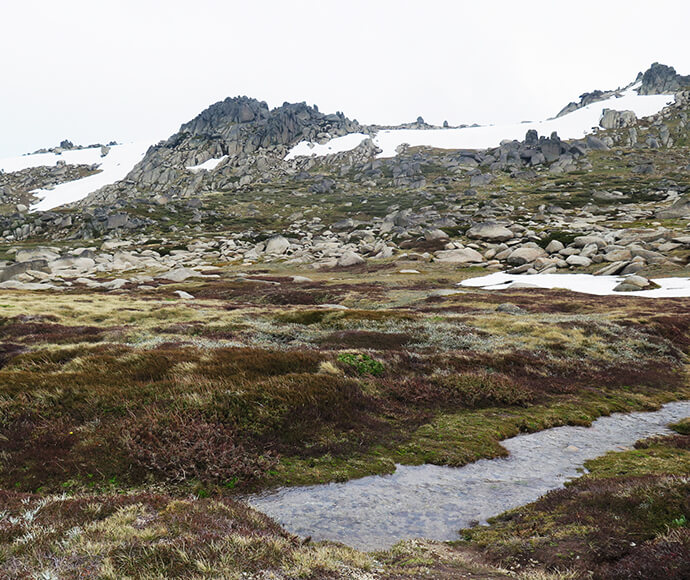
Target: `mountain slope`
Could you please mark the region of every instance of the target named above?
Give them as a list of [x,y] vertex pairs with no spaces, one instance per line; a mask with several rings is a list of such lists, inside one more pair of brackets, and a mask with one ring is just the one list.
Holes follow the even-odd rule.
[[[46,210],[79,200],[82,207],[97,205],[107,207],[119,201],[144,197],[166,203],[172,199],[196,197],[213,192],[232,192],[258,184],[289,180],[293,175],[309,171],[318,160],[304,158],[325,157],[324,162],[345,168],[378,158],[395,156],[402,145],[432,147],[442,149],[495,149],[504,140],[520,143],[529,130],[546,136],[556,132],[560,140],[581,139],[599,126],[606,129],[634,125],[636,119],[657,113],[671,98],[670,93],[688,83],[690,77],[678,75],[673,68],[655,63],[623,91],[585,93],[579,103],[572,103],[557,117],[546,121],[498,126],[443,128],[418,123],[397,128],[365,127],[339,113],[327,115],[303,103],[285,104],[272,110],[263,102],[247,97],[229,98],[214,104],[180,127],[180,131],[144,152],[141,144],[114,147],[105,158],[100,158],[96,149],[64,152],[61,157],[53,154],[34,155],[0,161],[0,169],[11,172],[32,166],[51,164],[57,160],[78,163],[77,155],[96,165],[97,175],[60,184],[52,189],[34,191],[33,210]],[[541,157],[528,154],[527,165],[536,165]],[[657,135],[659,143],[668,143],[663,135]],[[530,146],[516,146],[521,151]]]

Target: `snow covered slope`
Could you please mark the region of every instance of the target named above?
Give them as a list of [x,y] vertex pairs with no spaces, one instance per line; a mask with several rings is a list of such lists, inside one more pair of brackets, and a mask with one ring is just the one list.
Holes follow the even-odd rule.
[[49,190],[45,189],[32,192],[42,200],[32,206],[32,210],[48,210],[69,203],[81,200],[93,191],[124,178],[134,166],[142,159],[150,144],[141,142],[112,146],[106,157],[101,157],[101,151],[100,147],[78,150],[68,150],[59,155],[52,153],[29,155],[0,159],[0,168],[7,173],[38,166],[53,166],[59,161],[63,161],[68,164],[99,164],[101,172],[81,179],[61,184]]
[[[396,148],[405,142],[411,146],[426,146],[444,149],[483,149],[498,146],[502,140],[522,140],[528,130],[533,129],[541,135],[549,136],[555,130],[561,139],[579,139],[591,132],[593,127],[598,126],[603,109],[624,110],[633,110],[638,118],[655,114],[674,99],[669,95],[637,95],[633,86],[620,96],[593,103],[564,116],[543,121],[453,129],[411,129],[381,130],[373,139],[374,143],[383,150],[377,157],[392,157],[396,155]],[[291,159],[298,156],[321,156],[352,149],[361,143],[368,136],[361,133],[355,133],[336,138],[322,145],[306,142],[301,142],[291,149],[285,159]]]

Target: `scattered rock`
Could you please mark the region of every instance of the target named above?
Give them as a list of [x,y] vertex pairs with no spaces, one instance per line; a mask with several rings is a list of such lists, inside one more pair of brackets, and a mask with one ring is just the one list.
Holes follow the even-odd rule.
[[566,258],[566,263],[571,266],[586,267],[591,266],[592,262],[590,258],[579,255],[572,255]]
[[270,238],[266,241],[265,249],[265,253],[269,254],[280,255],[284,254],[290,247],[290,242],[283,236],[278,235]]
[[366,263],[366,259],[356,253],[351,251],[347,251],[340,256],[337,261],[337,267],[349,267]]
[[531,247],[526,245],[518,248],[512,252],[510,254],[507,259],[508,264],[519,266],[525,264],[534,262],[538,258],[545,256],[546,252],[541,248],[535,244]]

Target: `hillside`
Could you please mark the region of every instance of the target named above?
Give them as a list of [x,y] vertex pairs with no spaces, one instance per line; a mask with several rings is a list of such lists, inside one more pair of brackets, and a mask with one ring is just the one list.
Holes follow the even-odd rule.
[[[0,549],[0,576],[15,579],[135,578],[373,580],[438,579],[599,580],[642,578],[685,579],[690,571],[690,447],[686,414],[690,391],[690,79],[657,62],[622,89],[585,93],[550,120],[505,126],[434,127],[422,120],[396,127],[361,124],[343,113],[325,114],[303,102],[275,107],[245,96],[214,103],[160,144],[70,144],[0,161]],[[513,450],[508,441],[528,433],[550,439],[563,426],[577,431],[579,439],[526,447],[527,464],[520,473],[494,467]],[[611,420],[604,432],[643,433],[590,448],[591,425],[603,416]],[[305,496],[293,509],[299,518],[265,515],[286,489]],[[378,498],[369,486],[372,481],[402,481],[407,493]],[[564,460],[571,471],[543,482],[535,466]],[[433,510],[399,498],[415,496],[415,485],[432,495]],[[451,484],[446,474],[469,467],[469,485]],[[416,536],[439,529],[441,512],[445,531],[432,542]],[[341,526],[336,536],[310,524],[322,512],[320,526]],[[308,494],[324,483],[337,499]],[[668,403],[673,405],[674,432],[666,428]],[[427,468],[440,477],[427,481],[416,475]],[[510,502],[511,485],[523,500]]]

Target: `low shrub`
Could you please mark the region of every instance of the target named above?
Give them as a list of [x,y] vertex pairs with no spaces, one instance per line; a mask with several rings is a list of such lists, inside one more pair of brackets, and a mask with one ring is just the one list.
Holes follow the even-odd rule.
[[203,363],[201,371],[203,375],[211,378],[239,376],[246,378],[272,377],[292,373],[316,372],[322,359],[318,352],[302,350],[296,351],[272,351],[255,348],[234,348],[232,349],[217,349],[211,353],[208,360]]
[[425,406],[478,408],[496,405],[516,405],[525,406],[534,400],[534,396],[531,390],[507,376],[496,373],[475,372],[425,378],[416,378],[385,381],[389,395],[398,401],[408,404]]
[[326,310],[294,310],[277,315],[276,318],[279,322],[295,324],[310,325],[317,324],[323,321],[324,318],[330,313]]
[[658,538],[644,543],[614,564],[602,567],[595,571],[593,578],[597,580],[628,580],[632,578],[638,578],[648,580],[685,580],[690,578],[690,528],[680,528],[672,530]]
[[135,463],[147,470],[158,474],[167,480],[179,482],[191,479],[216,482],[229,481],[237,478],[244,480],[256,478],[269,469],[276,461],[270,454],[260,455],[247,451],[239,441],[233,429],[219,422],[210,422],[197,415],[151,409],[147,412],[133,418],[122,425],[121,438],[122,444]]
[[382,363],[374,359],[366,353],[342,353],[338,355],[338,361],[355,370],[360,375],[366,375],[379,376],[384,373],[384,367]]

